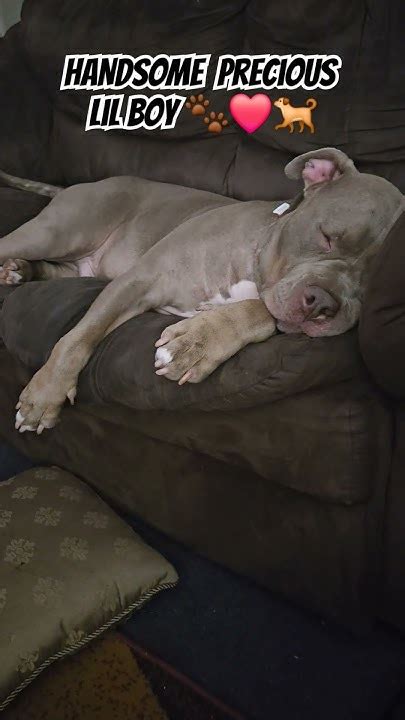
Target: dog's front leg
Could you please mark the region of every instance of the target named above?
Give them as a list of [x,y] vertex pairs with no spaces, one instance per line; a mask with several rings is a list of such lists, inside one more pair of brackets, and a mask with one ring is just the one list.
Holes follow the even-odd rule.
[[44,429],[53,427],[56,423],[62,407],[67,398],[73,405],[79,375],[97,346],[106,335],[127,320],[151,308],[155,303],[152,287],[154,283],[141,279],[134,269],[110,283],[100,294],[79,323],[56,343],[47,362],[34,376],[22,392],[17,404],[16,427],[21,433],[26,430],[41,433]]
[[220,365],[248,344],[266,340],[276,332],[276,324],[262,300],[245,300],[230,304],[219,306],[170,326],[165,329],[156,344],[157,349],[155,359],[156,373],[171,380],[175,380],[182,384],[186,382],[196,383],[202,381]]

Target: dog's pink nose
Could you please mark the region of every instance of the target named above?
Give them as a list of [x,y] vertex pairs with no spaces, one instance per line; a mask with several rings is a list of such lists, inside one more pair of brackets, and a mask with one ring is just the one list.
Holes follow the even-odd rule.
[[334,317],[339,309],[339,303],[334,297],[325,290],[317,286],[309,286],[304,289],[302,300],[302,305],[307,319],[323,319],[326,317]]

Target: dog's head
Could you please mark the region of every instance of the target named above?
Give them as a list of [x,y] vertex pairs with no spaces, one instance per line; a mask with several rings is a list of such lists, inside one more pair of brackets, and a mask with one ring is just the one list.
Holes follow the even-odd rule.
[[285,97],[281,97],[274,101],[274,106],[275,106],[282,109],[283,107],[290,104],[290,102],[289,98]]
[[405,207],[404,195],[388,181],[380,177],[359,172],[346,154],[331,147],[300,155],[286,166],[285,171],[289,178],[303,178],[305,185],[304,199],[296,208],[278,221],[271,242],[262,252],[260,266],[263,286],[262,297],[272,315],[276,318],[279,329],[287,333],[302,332],[310,336],[340,335],[354,325],[358,319],[370,265],[388,231]]

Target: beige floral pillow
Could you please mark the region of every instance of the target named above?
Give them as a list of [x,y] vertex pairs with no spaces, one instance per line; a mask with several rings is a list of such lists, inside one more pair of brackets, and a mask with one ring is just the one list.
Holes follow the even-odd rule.
[[78,649],[126,617],[159,591],[174,586],[178,579],[174,568],[160,555],[149,547],[88,487],[72,475],[57,468],[38,468],[25,472],[6,482],[0,483],[0,711],[43,670],[54,661]]

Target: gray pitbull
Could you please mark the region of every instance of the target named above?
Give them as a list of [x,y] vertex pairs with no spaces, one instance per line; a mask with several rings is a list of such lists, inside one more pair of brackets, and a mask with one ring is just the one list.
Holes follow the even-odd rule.
[[329,148],[300,155],[285,167],[289,178],[303,178],[305,187],[301,202],[282,215],[274,214],[276,203],[260,201],[242,202],[207,192],[130,177],[114,177],[92,183],[76,185],[64,190],[2,175],[11,184],[54,196],[48,206],[35,218],[0,240],[0,282],[8,284],[66,276],[91,276],[110,280],[79,323],[57,342],[46,364],[36,373],[21,394],[17,406],[16,429],[40,432],[55,425],[66,398],[74,402],[79,374],[102,339],[127,320],[150,309],[187,318],[167,328],[156,343],[155,367],[157,374],[180,382],[199,382],[248,343],[264,341],[278,330],[289,333],[302,332],[312,337],[342,334],[357,322],[369,262],[404,205],[403,195],[389,182],[377,176],[358,173],[350,159],[340,150]]

